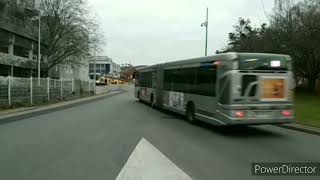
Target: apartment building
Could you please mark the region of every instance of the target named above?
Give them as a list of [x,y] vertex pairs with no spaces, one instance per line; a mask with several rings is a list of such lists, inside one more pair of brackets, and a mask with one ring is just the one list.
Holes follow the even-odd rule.
[[120,76],[121,68],[119,64],[115,63],[112,59],[107,56],[95,56],[90,60],[89,71],[90,73],[94,73],[94,68],[96,71],[96,73],[98,73],[102,75],[108,75],[117,78],[121,77]]
[[[38,72],[38,12],[36,8],[36,0],[0,0],[0,76],[9,76],[24,77],[37,76]],[[47,76],[47,67],[48,67],[45,55],[41,59],[41,76],[43,77]],[[46,45],[42,42],[40,46],[43,50]]]

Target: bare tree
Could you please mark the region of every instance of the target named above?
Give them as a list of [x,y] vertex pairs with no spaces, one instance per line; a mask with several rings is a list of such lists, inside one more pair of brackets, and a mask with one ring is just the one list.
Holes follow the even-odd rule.
[[58,64],[70,64],[77,65],[81,63],[80,60],[84,58],[88,60],[88,56],[93,54],[98,51],[100,46],[103,41],[102,35],[98,33],[99,26],[90,15],[86,0],[42,0],[40,6],[43,39],[46,44],[45,53],[48,57],[48,61],[49,65],[48,70]]

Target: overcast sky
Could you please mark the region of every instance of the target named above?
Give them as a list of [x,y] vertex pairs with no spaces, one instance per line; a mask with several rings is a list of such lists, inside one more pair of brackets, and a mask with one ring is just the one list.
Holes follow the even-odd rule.
[[227,44],[228,34],[233,30],[233,26],[239,17],[249,18],[255,26],[267,21],[264,10],[268,13],[272,10],[274,4],[274,0],[89,0],[90,5],[92,10],[96,15],[101,27],[103,33],[106,39],[106,43],[100,55],[106,55],[112,58],[119,64],[132,62],[135,65],[148,65],[157,63],[202,56],[204,56],[205,29],[199,25],[205,21],[205,15],[206,5],[209,9],[209,31],[208,54],[214,54],[217,49],[221,49]]

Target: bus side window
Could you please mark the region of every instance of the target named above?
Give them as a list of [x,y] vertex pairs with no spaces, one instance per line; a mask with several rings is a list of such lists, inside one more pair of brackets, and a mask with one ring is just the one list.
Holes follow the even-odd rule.
[[171,91],[172,89],[172,70],[165,70],[164,73],[164,89],[168,91]]
[[172,76],[171,74],[172,79],[173,87],[172,85],[173,91],[182,92],[183,92],[181,87],[183,79],[182,74],[182,73],[181,69],[176,69],[172,70]]
[[197,92],[196,87],[197,87],[196,82],[196,68],[180,68],[182,69],[177,69],[165,70],[165,84],[164,86],[166,90],[188,93],[195,93]]
[[207,96],[211,96],[215,97],[216,95],[215,91],[216,85],[216,74],[217,72],[216,67],[209,67],[211,68],[205,67],[199,67],[197,73],[197,84],[198,94]]
[[197,88],[196,79],[196,72],[197,68],[184,68],[182,74],[182,90],[187,93],[197,93],[196,86]]
[[136,74],[135,79],[135,84],[136,86],[140,86],[139,74]]
[[153,71],[152,74],[151,78],[152,76],[151,83],[151,87],[153,88],[157,88],[157,71]]
[[[219,86],[219,92],[220,96],[219,101],[221,104],[229,104],[230,102],[230,96],[231,82],[229,76],[225,76],[224,78],[220,79],[219,84],[220,88]],[[221,88],[225,87],[224,88],[224,89]]]

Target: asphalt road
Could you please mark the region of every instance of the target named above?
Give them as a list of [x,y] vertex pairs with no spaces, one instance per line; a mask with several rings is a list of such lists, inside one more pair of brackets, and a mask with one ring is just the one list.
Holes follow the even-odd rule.
[[96,86],[96,94],[100,94],[107,93],[111,91],[114,91],[119,90],[119,89],[121,85],[116,85],[110,84],[112,85],[102,85]]
[[319,179],[319,177],[260,177],[251,175],[251,162],[277,162],[286,161],[311,162],[320,161],[320,137],[273,126],[259,126],[222,129],[202,123],[198,126],[191,125],[178,116],[153,109],[142,103],[137,102],[134,98],[130,88],[125,88],[129,91],[123,94],[58,111],[10,123],[0,125],[0,180],[11,180],[111,180],[115,179],[138,143],[143,138],[149,142],[194,180],[255,179]]

